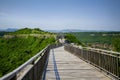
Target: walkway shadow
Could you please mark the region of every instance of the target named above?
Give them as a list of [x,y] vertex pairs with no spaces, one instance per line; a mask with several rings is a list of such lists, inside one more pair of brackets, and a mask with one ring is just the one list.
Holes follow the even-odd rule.
[[56,62],[54,53],[54,49],[52,49],[53,57],[54,69],[55,74],[56,78],[56,80],[60,80],[59,72],[58,71]]

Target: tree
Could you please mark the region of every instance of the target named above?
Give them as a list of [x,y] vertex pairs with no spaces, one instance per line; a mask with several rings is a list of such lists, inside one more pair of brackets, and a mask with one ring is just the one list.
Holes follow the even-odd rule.
[[66,33],[65,38],[67,41],[68,42],[73,43],[77,43],[79,45],[83,45],[74,35],[70,34],[67,34]]
[[114,50],[120,52],[120,38],[118,36],[116,39],[115,37],[112,41],[112,43]]

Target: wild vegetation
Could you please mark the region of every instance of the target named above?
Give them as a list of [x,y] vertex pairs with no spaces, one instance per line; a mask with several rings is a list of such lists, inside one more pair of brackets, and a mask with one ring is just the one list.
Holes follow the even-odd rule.
[[46,32],[38,28],[31,29],[29,28],[25,28],[18,30],[14,32],[10,32],[9,34],[43,34],[48,33],[50,32]]
[[117,37],[113,39],[112,42],[113,50],[116,51],[120,52],[120,37]]
[[[77,37],[77,39],[84,43],[88,46],[94,46],[98,48],[106,49],[109,50],[120,51],[120,32],[73,32],[75,33],[70,33]],[[106,47],[104,48],[104,46],[108,46]]]
[[[27,37],[19,37],[7,38],[1,37],[0,40],[0,76],[2,76],[9,72],[13,70],[22,64],[33,56],[44,48],[49,44],[55,43],[55,38],[53,37],[41,37],[29,36]],[[46,32],[40,31],[41,32],[37,32],[38,30],[35,29],[30,32],[29,33],[29,29],[22,29],[24,30],[20,30],[14,33],[11,34],[15,34],[17,33],[31,34],[34,30],[35,32],[39,33],[46,34]],[[48,35],[49,33],[47,31]]]
[[80,42],[81,41],[77,39],[76,36],[75,36],[71,34],[66,34],[65,37],[67,43],[75,43],[79,45],[84,45]]
[[0,37],[1,37],[5,34],[9,32],[1,31],[0,32]]

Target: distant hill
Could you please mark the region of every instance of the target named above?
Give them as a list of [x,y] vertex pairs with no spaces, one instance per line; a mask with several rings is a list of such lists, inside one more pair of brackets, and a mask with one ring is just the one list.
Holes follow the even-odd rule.
[[74,29],[65,29],[61,30],[46,30],[49,32],[53,32],[57,33],[61,32],[65,33],[74,32],[118,32],[120,31],[115,31],[103,30],[86,30]]
[[9,32],[1,31],[0,32],[0,37],[4,36],[7,32],[8,33]]
[[12,71],[16,68],[23,64],[25,62],[32,57],[37,53],[39,52],[48,45],[51,44],[56,43],[55,36],[54,34],[47,32],[41,30],[37,28],[33,29],[26,28],[22,29],[21,29],[14,32],[4,32],[0,34],[5,34],[4,36],[0,37],[0,77]]
[[13,28],[8,28],[6,29],[0,29],[0,32],[14,32],[18,30],[19,29]]
[[20,29],[14,32],[8,32],[7,34],[3,35],[4,38],[8,38],[19,37],[27,37],[31,36],[38,37],[47,37],[45,38],[51,37],[55,37],[56,35],[57,34],[53,33],[41,30],[42,29],[36,28],[32,29],[28,28],[22,28],[24,29]]
[[44,33],[46,32],[38,28],[31,29],[29,28],[24,28],[19,30],[18,30],[13,33],[17,34],[15,33],[20,34],[39,34]]
[[44,31],[38,28],[31,29],[29,28],[22,28],[24,29],[20,29],[13,32],[8,33],[11,34],[47,34],[48,33],[49,34],[51,32]]
[[61,32],[65,33],[63,32],[81,32],[83,30],[71,29],[65,29],[63,30],[46,30],[49,32],[53,32],[57,33]]
[[82,32],[86,30],[73,29],[63,29],[65,30],[61,30],[61,32]]
[[[110,50],[120,51],[119,43],[120,41],[120,32],[73,32],[70,34],[72,34],[77,37],[77,39],[86,44],[86,45],[91,47],[105,49]],[[116,46],[117,45],[117,49],[115,50]],[[115,46],[113,46],[114,44]]]
[[19,30],[15,28],[9,28],[5,30],[8,32],[13,32]]
[[44,30],[46,31],[56,33],[60,32],[60,30]]

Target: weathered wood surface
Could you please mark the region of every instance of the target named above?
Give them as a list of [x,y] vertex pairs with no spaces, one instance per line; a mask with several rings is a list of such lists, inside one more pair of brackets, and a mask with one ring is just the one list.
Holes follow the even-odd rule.
[[46,71],[45,80],[112,80],[97,70],[89,64],[85,62],[77,57],[64,50],[64,48],[62,47],[58,47],[60,48],[51,49],[49,58],[48,63],[48,65]]

